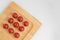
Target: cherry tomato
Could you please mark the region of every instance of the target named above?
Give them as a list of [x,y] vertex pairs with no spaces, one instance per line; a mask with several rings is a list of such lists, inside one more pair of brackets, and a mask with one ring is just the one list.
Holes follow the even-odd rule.
[[17,18],[19,22],[22,22],[23,21],[23,17],[21,16],[20,16]]
[[19,26],[19,31],[22,31],[20,32],[24,31],[24,27],[23,26]]
[[25,21],[23,22],[24,26],[28,26],[29,25],[28,21]]
[[15,33],[14,36],[15,38],[19,38],[20,36],[20,34],[19,33]]
[[3,24],[3,28],[6,29],[8,29],[9,25],[8,27],[8,24]]
[[17,13],[13,13],[12,15],[15,19],[16,18],[18,17]]
[[10,28],[8,29],[9,33],[14,33],[14,29],[12,28]]
[[18,28],[19,27],[19,23],[18,22],[14,22],[13,25],[14,27]]
[[8,21],[9,23],[13,23],[14,19],[13,18],[9,18]]

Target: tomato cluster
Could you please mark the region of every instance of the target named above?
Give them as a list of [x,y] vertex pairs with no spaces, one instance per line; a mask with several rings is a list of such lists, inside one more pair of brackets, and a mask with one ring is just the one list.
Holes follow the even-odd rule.
[[[13,27],[17,28],[20,32],[23,32],[25,28],[23,28],[29,25],[29,22],[28,21],[24,21],[22,16],[20,16],[16,13],[13,13],[12,16],[12,18],[8,18],[8,23],[12,24],[13,26]],[[21,35],[17,32],[14,32],[14,29],[8,26],[10,25],[6,23],[4,25],[3,23],[3,27],[4,29],[8,29],[8,31],[9,33],[14,35],[15,38],[19,38],[20,36]],[[23,22],[23,26],[18,24],[21,22]],[[19,20],[16,22],[13,20],[15,19]]]

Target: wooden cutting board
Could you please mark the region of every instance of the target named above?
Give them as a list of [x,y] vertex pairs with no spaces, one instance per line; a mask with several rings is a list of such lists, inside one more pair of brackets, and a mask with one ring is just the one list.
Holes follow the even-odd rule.
[[[0,40],[30,40],[33,37],[34,34],[38,29],[41,26],[41,22],[39,22],[36,18],[29,14],[28,12],[24,10],[24,9],[13,2],[11,2],[11,4],[6,8],[6,10],[0,15]],[[17,22],[16,24],[13,23]],[[4,24],[7,24],[7,25],[4,25]],[[11,28],[12,30],[9,30]],[[15,34],[15,33],[18,33],[18,34]],[[21,28],[19,29],[19,27]],[[21,26],[22,26],[22,29]],[[19,18],[19,17],[21,17]],[[15,18],[16,17],[16,18]],[[12,20],[13,19],[13,20]],[[19,25],[18,25],[19,24]],[[8,25],[8,26],[7,25]],[[14,26],[15,25],[15,26]]]

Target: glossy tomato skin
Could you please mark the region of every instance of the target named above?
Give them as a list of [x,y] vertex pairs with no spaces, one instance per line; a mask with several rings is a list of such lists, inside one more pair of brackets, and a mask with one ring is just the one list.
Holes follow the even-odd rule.
[[7,24],[3,24],[3,27],[4,29],[8,29],[9,25]]
[[8,21],[9,23],[13,23],[14,19],[13,18],[9,18]]
[[18,33],[14,33],[14,37],[16,38],[19,38],[20,36],[20,34]]
[[18,17],[17,13],[14,13],[12,14],[13,18],[17,18]]
[[24,21],[23,24],[24,26],[28,26],[29,24],[29,22],[28,21]]
[[9,33],[12,33],[10,34],[14,33],[14,29],[13,28],[10,28],[8,29]]
[[19,27],[19,23],[18,22],[14,22],[13,25],[14,27],[18,28]]
[[21,16],[20,16],[16,19],[20,22],[24,21],[23,20],[23,17]]
[[24,31],[24,27],[23,26],[19,26],[19,31],[22,32]]

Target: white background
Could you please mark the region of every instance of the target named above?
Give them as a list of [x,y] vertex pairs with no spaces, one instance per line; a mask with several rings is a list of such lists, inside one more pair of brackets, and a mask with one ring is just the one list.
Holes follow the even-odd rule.
[[60,40],[60,0],[0,0],[0,14],[4,11],[9,4],[13,1],[15,2],[20,6],[30,13],[32,14],[30,15],[32,15],[39,20],[42,24],[42,25],[38,30],[34,36],[33,36],[31,40]]

